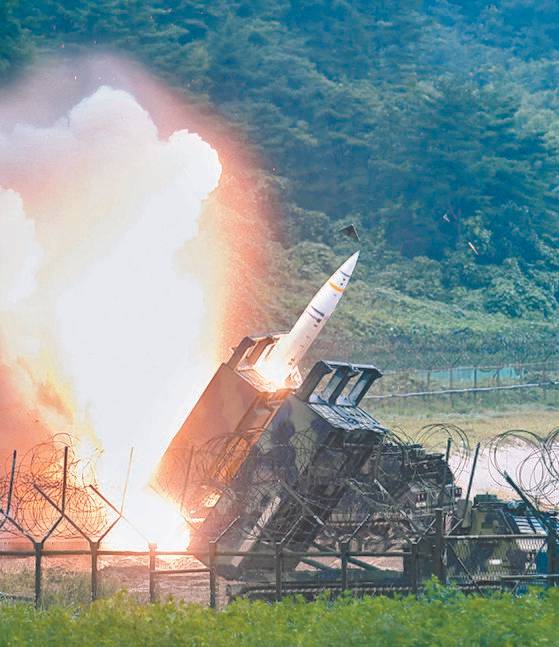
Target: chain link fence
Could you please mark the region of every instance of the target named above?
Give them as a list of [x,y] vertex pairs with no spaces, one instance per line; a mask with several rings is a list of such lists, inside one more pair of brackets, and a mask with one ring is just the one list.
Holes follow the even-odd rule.
[[520,535],[480,536],[447,537],[447,582],[461,586],[472,584],[487,586],[501,586],[504,578],[519,576],[524,577],[542,575],[548,573],[547,554],[547,535],[532,536]]

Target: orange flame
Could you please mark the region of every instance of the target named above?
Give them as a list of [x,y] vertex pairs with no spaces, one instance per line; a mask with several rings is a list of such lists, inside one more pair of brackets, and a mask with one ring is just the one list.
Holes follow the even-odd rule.
[[[258,283],[265,272],[261,242],[266,240],[266,199],[248,187],[253,167],[227,127],[206,112],[191,109],[136,67],[107,57],[72,62],[72,76],[80,79],[80,87],[68,87],[68,60],[41,71],[15,89],[11,97],[0,104],[0,203],[0,239],[6,241],[0,252],[11,264],[5,273],[0,268],[0,324],[0,383],[5,385],[0,405],[9,410],[10,437],[0,444],[0,451],[26,447],[50,433],[64,431],[102,451],[96,474],[107,495],[117,497],[124,487],[128,449],[135,446],[135,459],[128,488],[127,515],[149,539],[167,547],[185,545],[189,532],[177,509],[146,489],[154,466],[213,371],[223,348],[241,333],[235,303],[246,309],[253,293],[246,282]],[[132,540],[132,534],[123,530],[112,541],[123,545]],[[29,123],[17,123],[23,115],[29,115]]]

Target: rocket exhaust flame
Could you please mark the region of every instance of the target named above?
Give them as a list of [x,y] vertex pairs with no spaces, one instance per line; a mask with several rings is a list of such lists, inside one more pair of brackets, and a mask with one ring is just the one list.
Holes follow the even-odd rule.
[[262,356],[256,366],[257,370],[263,378],[271,383],[278,389],[298,382],[298,367],[302,359],[333,313],[347,286],[357,263],[360,252],[356,252],[342,264],[317,292],[296,322],[292,329],[277,342],[268,353]]
[[[216,152],[197,135],[182,129],[162,138],[150,116],[130,93],[103,85],[47,124],[17,123],[8,129],[0,122],[0,404],[3,414],[0,450],[5,457],[15,446],[21,450],[63,431],[98,452],[97,479],[109,496],[121,493],[130,446],[136,449],[128,492],[127,516],[139,526],[151,515],[158,520],[145,534],[160,526],[164,538],[181,520],[175,507],[166,508],[154,494],[150,503],[145,492],[152,471],[187,408],[194,402],[197,388],[206,382],[217,359],[217,341],[208,338],[207,329],[211,328],[204,296],[204,277],[181,268],[186,243],[194,259],[208,252],[197,239],[202,202],[217,186],[222,169]],[[185,532],[183,528],[172,539],[184,546]]]

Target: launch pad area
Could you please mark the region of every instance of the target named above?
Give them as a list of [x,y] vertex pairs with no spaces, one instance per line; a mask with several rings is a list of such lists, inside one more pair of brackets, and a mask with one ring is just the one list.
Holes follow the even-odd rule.
[[[559,479],[559,432],[532,441],[527,458],[536,457],[541,489],[515,481],[499,458],[507,449],[497,438],[491,447],[495,472],[513,489],[519,501],[507,502],[491,496],[472,496],[480,444],[471,458],[467,435],[455,426],[427,425],[415,441],[385,426],[360,405],[382,374],[373,364],[319,360],[302,380],[299,370],[300,361],[336,307],[358,259],[355,253],[322,286],[289,333],[244,338],[218,369],[164,453],[151,480],[151,487],[178,510],[183,524],[182,544],[170,551],[160,550],[143,534],[143,550],[127,551],[106,548],[114,529],[126,523],[125,492],[118,503],[101,491],[97,482],[84,480],[87,471],[72,451],[70,439],[55,439],[32,452],[22,463],[15,452],[0,483],[0,558],[34,560],[35,604],[43,603],[43,560],[72,557],[90,561],[92,599],[99,595],[98,578],[106,559],[145,560],[150,601],[168,578],[184,578],[207,582],[210,605],[218,605],[218,588],[226,588],[230,598],[240,595],[273,599],[296,592],[312,597],[322,590],[374,593],[417,592],[431,575],[469,590],[518,586],[525,582],[554,583],[559,576],[553,492]],[[468,467],[465,493],[458,481]]]
[[[41,460],[34,458],[35,472],[26,476],[14,468],[3,479],[0,559],[14,564],[26,560],[34,565],[35,589],[26,596],[41,605],[51,563],[69,559],[90,570],[91,598],[102,594],[102,583],[111,573],[145,600],[153,600],[168,594],[218,606],[237,596],[272,599],[296,593],[312,598],[325,589],[335,594],[348,589],[357,594],[417,593],[432,575],[470,591],[554,583],[558,573],[555,517],[533,505],[530,498],[519,488],[520,501],[508,503],[490,496],[472,498],[456,484],[456,473],[464,468],[459,432],[434,425],[425,429],[424,442],[410,442],[382,425],[359,405],[381,373],[374,365],[319,361],[297,388],[268,391],[254,376],[254,360],[262,346],[275,343],[275,336],[244,339],[226,364],[222,364],[162,459],[153,484],[177,503],[192,535],[189,544],[167,552],[146,541],[143,550],[112,550],[104,546],[115,526],[126,522],[125,507],[112,501],[92,485],[78,488],[70,477],[77,465],[70,448],[61,443]],[[430,437],[438,430],[448,434],[442,451],[433,451]],[[476,454],[467,480],[471,486],[475,476]],[[56,474],[51,465],[63,466]]]
[[[455,472],[464,468],[462,449],[450,433],[444,451],[434,451],[396,435],[359,406],[381,373],[374,365],[319,361],[298,387],[270,393],[254,377],[259,356],[265,347],[277,343],[277,337],[244,338],[228,363],[221,366],[162,459],[157,476],[157,487],[175,500],[190,520],[192,535],[189,550],[220,576],[237,583],[229,587],[231,594],[273,598],[280,591],[298,591],[310,596],[325,588],[379,592],[416,590],[431,574],[446,582],[450,568],[453,580],[465,588],[500,587],[502,577],[517,575],[545,578],[557,569],[553,544],[555,529],[554,515],[536,509],[527,499],[511,505],[492,497],[470,499],[477,460],[474,456],[467,493],[457,485]],[[219,423],[224,405],[235,412],[222,427]],[[433,425],[426,437],[436,432]]]

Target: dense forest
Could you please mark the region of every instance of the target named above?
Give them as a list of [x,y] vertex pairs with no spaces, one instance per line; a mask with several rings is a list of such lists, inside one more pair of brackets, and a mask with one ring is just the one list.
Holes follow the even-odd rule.
[[[353,246],[335,232],[350,221],[357,225],[362,238],[362,260],[354,289],[331,325],[340,342],[339,352],[362,360],[365,350],[383,364],[432,362],[437,354],[454,363],[498,355],[524,358],[555,352],[559,301],[559,4],[552,0],[99,0],[4,0],[0,4],[0,76],[6,83],[31,61],[56,50],[107,49],[134,56],[176,88],[215,107],[259,148],[269,184],[278,195],[280,221],[270,244],[285,293],[279,295],[269,323],[281,328],[292,318],[317,283]],[[305,289],[292,290],[296,282],[303,282]]]

